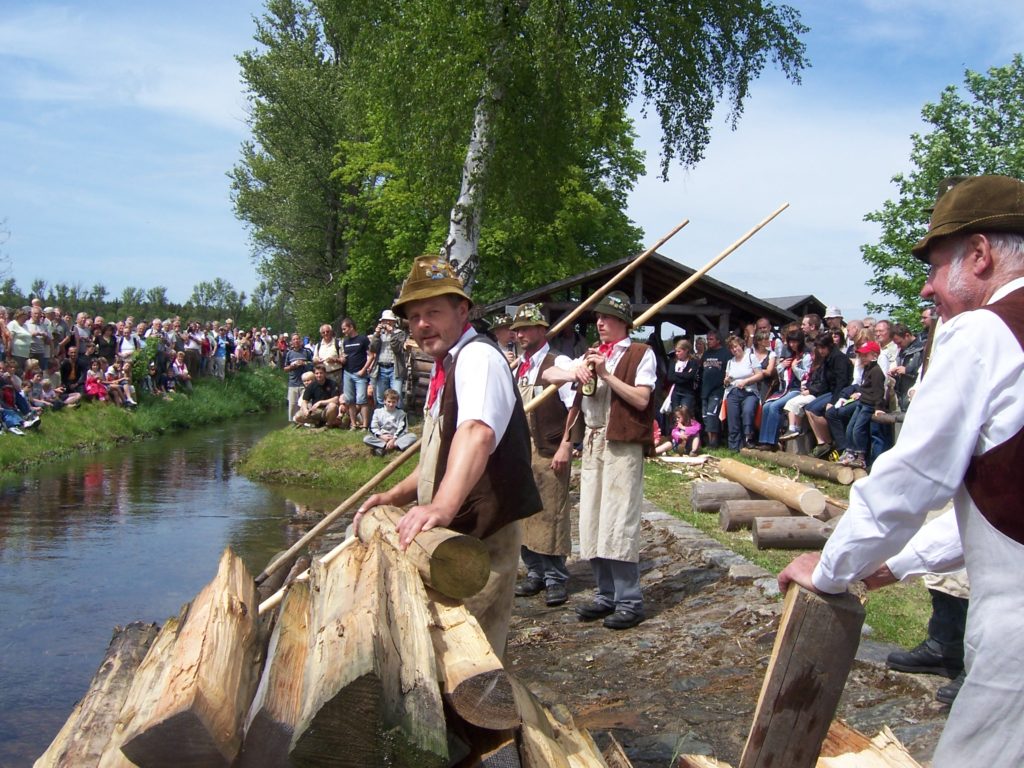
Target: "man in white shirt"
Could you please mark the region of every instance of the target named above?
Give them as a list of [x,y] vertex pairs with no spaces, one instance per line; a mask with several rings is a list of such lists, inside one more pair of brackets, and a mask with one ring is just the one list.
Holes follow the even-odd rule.
[[921,296],[933,302],[944,324],[934,342],[928,374],[917,391],[896,446],[876,461],[870,476],[854,485],[849,509],[821,553],[799,555],[778,577],[783,590],[793,581],[821,593],[842,593],[852,581],[866,578],[901,549],[922,525],[928,512],[952,498],[971,587],[971,603],[965,640],[966,681],[957,697],[935,755],[934,768],[975,765],[993,768],[1024,765],[1024,602],[1019,576],[1024,568],[1024,499],[1018,477],[1024,462],[1024,398],[1020,398],[1020,383],[1024,377],[1024,182],[1004,176],[983,176],[944,181],[926,236],[912,248],[915,256],[931,265]]

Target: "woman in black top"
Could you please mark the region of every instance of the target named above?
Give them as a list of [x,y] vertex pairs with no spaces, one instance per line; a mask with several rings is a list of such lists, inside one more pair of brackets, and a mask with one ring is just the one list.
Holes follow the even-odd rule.
[[95,341],[97,349],[95,354],[109,361],[113,361],[117,359],[117,340],[115,334],[116,329],[115,325],[110,322],[103,326],[102,333]]

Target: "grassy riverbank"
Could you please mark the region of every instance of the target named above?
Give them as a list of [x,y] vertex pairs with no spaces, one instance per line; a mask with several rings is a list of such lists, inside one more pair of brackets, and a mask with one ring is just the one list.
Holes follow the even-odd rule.
[[[645,496],[666,511],[698,528],[710,537],[772,573],[780,572],[799,552],[790,550],[757,550],[752,543],[750,531],[725,532],[720,529],[718,514],[695,512],[690,504],[690,482],[680,482],[680,476],[672,473],[670,466],[659,462],[647,462],[645,470]],[[919,579],[907,584],[898,584],[870,593],[866,606],[867,622],[875,631],[875,638],[911,648],[924,638],[931,609],[930,596]],[[849,487],[814,478],[803,478],[812,482],[827,495],[845,499],[849,497]],[[763,469],[778,472],[778,467],[727,452],[715,452]]]
[[163,400],[149,400],[133,411],[102,403],[84,403],[77,408],[44,414],[38,429],[28,430],[23,437],[6,434],[0,437],[0,473],[9,474],[34,465],[80,453],[102,450],[123,442],[240,417],[274,407],[284,408],[286,386],[284,376],[275,369],[260,369],[232,376],[225,382],[198,380],[191,396],[179,395]]
[[[239,465],[239,471],[250,479],[269,483],[292,484],[342,490],[348,493],[357,489],[393,460],[396,454],[376,458],[362,441],[365,432],[336,429],[313,429],[288,427],[267,435],[252,448]],[[408,475],[416,465],[416,458],[412,457],[392,474],[379,488],[386,489]]]

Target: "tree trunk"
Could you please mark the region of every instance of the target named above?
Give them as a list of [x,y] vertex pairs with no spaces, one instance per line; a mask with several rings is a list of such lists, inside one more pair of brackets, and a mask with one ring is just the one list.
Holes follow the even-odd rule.
[[752,538],[757,549],[822,549],[835,527],[834,521],[824,522],[817,519],[800,515],[790,517],[767,517],[755,518],[752,525]]
[[722,503],[719,512],[719,518],[720,528],[724,531],[734,531],[751,528],[756,517],[786,517],[797,514],[781,502],[773,500],[730,500]]
[[740,453],[746,456],[783,467],[795,468],[804,474],[814,477],[825,479],[844,485],[851,485],[856,478],[856,471],[852,468],[807,456],[756,450],[744,448]]
[[718,512],[723,501],[732,500],[748,500],[752,498],[751,493],[738,482],[695,482],[691,488],[691,506],[694,511],[709,512]]
[[740,483],[753,493],[781,501],[791,508],[808,515],[817,515],[824,511],[825,505],[824,495],[816,489],[758,469],[732,459],[721,459],[718,464],[719,472],[726,478]]

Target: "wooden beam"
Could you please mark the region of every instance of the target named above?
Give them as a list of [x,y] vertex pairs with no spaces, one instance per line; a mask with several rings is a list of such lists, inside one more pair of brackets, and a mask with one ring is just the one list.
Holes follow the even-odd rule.
[[257,600],[254,581],[241,560],[228,549],[222,555],[216,576],[196,597],[174,646],[165,687],[160,691],[151,718],[138,725],[126,739],[121,751],[133,762],[147,766],[231,766],[241,746],[243,722],[258,681],[256,634]]
[[756,708],[751,729],[738,768],[766,768],[784,766],[788,768],[811,768],[815,765],[854,660],[864,619],[864,608],[850,593],[823,598],[793,584],[787,592],[777,637]]
[[43,755],[35,762],[34,768],[68,768],[97,765],[113,733],[122,707],[130,690],[133,678],[158,633],[158,625],[135,622],[124,627],[116,627],[103,660],[93,678],[86,694],[76,705],[67,721]]
[[782,502],[793,509],[811,516],[823,513],[825,506],[825,496],[816,489],[750,466],[732,459],[721,459],[718,464],[719,473],[727,479],[740,483],[750,491]]

